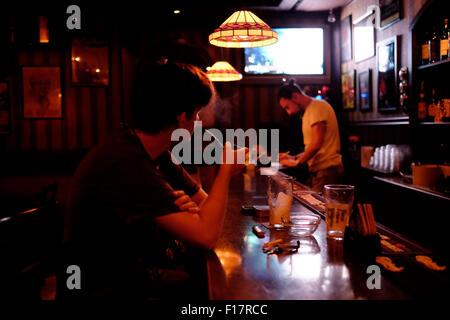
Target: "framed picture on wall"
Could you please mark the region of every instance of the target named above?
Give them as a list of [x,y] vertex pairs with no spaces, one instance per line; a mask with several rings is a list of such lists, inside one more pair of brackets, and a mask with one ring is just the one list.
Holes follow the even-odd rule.
[[398,107],[397,98],[397,75],[398,71],[397,68],[398,64],[397,53],[397,49],[398,45],[397,36],[385,40],[377,44],[377,61],[378,83],[377,89],[378,103],[378,112],[384,112],[397,111]]
[[373,26],[355,26],[354,30],[355,48],[354,47],[355,55],[354,53],[355,62],[359,62],[374,56],[375,54],[375,43],[374,36],[375,32]]
[[345,73],[343,73],[341,77],[342,85],[342,89],[343,109],[346,110],[354,110],[356,106],[355,101],[355,76],[356,72],[357,71],[353,70],[352,71]]
[[401,15],[401,1],[399,0],[379,0],[380,14],[380,23],[381,29],[384,29],[399,21],[401,18],[400,13]]
[[60,66],[22,66],[22,73],[23,107],[23,113],[24,119],[62,119],[63,114],[62,107],[61,76],[61,70]]
[[104,40],[89,39],[83,38],[73,38],[71,48],[71,78],[72,86],[88,87],[95,86],[109,86],[110,80],[110,72],[109,47]]
[[352,60],[352,28],[351,15],[349,15],[341,21],[341,62],[344,62]]
[[11,125],[10,110],[11,110],[10,106],[10,102],[9,89],[8,82],[0,82],[0,134],[10,134],[11,132]]
[[359,93],[358,97],[359,103],[359,109],[362,111],[368,111],[372,109],[372,76],[371,69],[358,73],[358,81]]

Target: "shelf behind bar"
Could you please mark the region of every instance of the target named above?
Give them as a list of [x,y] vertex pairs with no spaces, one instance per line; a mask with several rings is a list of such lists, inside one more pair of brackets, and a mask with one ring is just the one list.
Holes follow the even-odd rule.
[[394,118],[388,118],[368,120],[350,121],[348,123],[349,126],[382,126],[403,125],[409,125],[409,118],[407,117],[396,117]]
[[399,178],[391,177],[386,177],[374,176],[373,178],[379,181],[380,181],[394,185],[405,188],[432,196],[440,198],[446,200],[450,200],[450,197],[442,193],[425,188],[420,187],[404,182]]
[[450,127],[450,122],[419,122],[419,125],[425,127],[433,126],[446,127]]
[[439,61],[434,63],[423,65],[418,66],[417,69],[420,70],[428,69],[433,68],[439,66],[446,65],[450,65],[450,59],[446,59],[446,60]]

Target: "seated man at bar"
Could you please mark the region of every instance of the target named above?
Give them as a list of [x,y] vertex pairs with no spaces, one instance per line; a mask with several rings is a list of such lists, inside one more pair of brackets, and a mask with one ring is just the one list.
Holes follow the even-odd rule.
[[[204,72],[192,65],[169,63],[143,63],[138,69],[134,84],[131,107],[132,125],[121,130],[107,141],[90,152],[80,164],[74,175],[69,200],[64,235],[66,252],[63,264],[62,277],[58,285],[62,292],[61,297],[149,299],[182,298],[184,293],[195,298],[195,288],[201,288],[201,283],[190,283],[190,274],[184,264],[190,248],[206,250],[214,248],[222,228],[227,200],[230,177],[243,169],[244,165],[222,163],[208,196],[179,164],[174,164],[171,158],[170,150],[174,143],[171,139],[172,132],[179,128],[189,130],[192,134],[197,113],[213,99],[214,91],[212,84]],[[79,266],[81,273],[81,289],[66,290],[66,269],[69,264]],[[235,157],[248,151],[244,148],[234,151],[228,142],[224,149],[223,158],[230,151]]]
[[279,105],[290,115],[302,113],[302,129],[305,151],[297,155],[280,154],[280,163],[288,167],[294,167],[307,163],[310,174],[310,185],[314,191],[321,192],[325,184],[332,184],[341,183],[344,176],[344,171],[340,151],[340,140],[338,124],[334,110],[326,101],[315,99],[306,95],[294,80],[290,80],[288,84],[283,85],[279,90],[278,97]]

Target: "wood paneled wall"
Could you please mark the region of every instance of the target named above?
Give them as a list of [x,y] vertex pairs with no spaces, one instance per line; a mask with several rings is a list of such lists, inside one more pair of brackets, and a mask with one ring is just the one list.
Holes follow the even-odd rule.
[[[18,49],[16,59],[15,72],[6,79],[10,83],[12,133],[8,136],[0,136],[2,150],[72,150],[89,149],[105,139],[112,129],[120,123],[123,112],[121,106],[121,75],[120,52],[117,41],[112,40],[110,54],[111,79],[109,87],[71,87],[71,76],[70,45],[63,49],[54,48],[42,49],[38,48]],[[63,119],[59,120],[33,120],[23,119],[23,105],[21,71],[22,66],[47,66],[45,65],[61,66]]]
[[[14,72],[6,77],[10,84],[12,120],[12,134],[8,136],[0,136],[0,151],[72,151],[89,149],[102,142],[109,133],[123,121],[128,121],[127,111],[130,99],[133,60],[136,55],[135,49],[138,53],[159,49],[153,45],[163,39],[182,39],[201,48],[208,54],[212,62],[222,59],[228,60],[240,71],[243,67],[243,49],[221,49],[208,44],[208,36],[212,29],[195,26],[188,28],[182,27],[167,29],[161,27],[155,31],[149,32],[145,27],[145,19],[127,29],[127,25],[130,21],[106,24],[108,28],[102,27],[110,40],[111,82],[109,87],[72,87],[70,79],[70,37],[64,34],[65,46],[54,46],[44,49],[40,46],[32,46],[18,49],[14,66]],[[280,83],[265,85],[238,82],[222,84],[217,84],[221,104],[225,109],[218,108],[215,112],[217,122],[231,128],[251,128],[288,126],[287,118],[280,108],[276,98]],[[22,94],[20,70],[22,65],[60,65],[62,71],[63,107],[64,118],[60,120],[24,120],[22,114]],[[258,12],[257,14],[272,27],[306,26],[326,24],[327,12],[315,13],[300,13]],[[336,66],[336,53],[332,46],[332,83],[339,83],[339,66]],[[330,95],[333,99],[332,103],[339,111],[340,105],[340,86],[333,85]],[[338,24],[330,25],[332,38],[330,42],[337,44]],[[127,42],[132,43],[133,49],[126,46]],[[221,19],[214,23],[220,25]],[[100,18],[97,24],[103,24]]]
[[[409,25],[426,1],[427,0],[401,0],[402,5],[401,20],[383,30],[376,30],[375,35],[375,43],[379,42],[394,36],[399,36],[400,40],[398,50],[398,70],[402,67],[408,67],[409,63]],[[400,111],[400,112],[386,114],[382,114],[377,111],[377,83],[378,79],[377,74],[376,56],[357,63],[353,60],[342,64],[342,72],[346,72],[355,68],[357,74],[368,69],[372,69],[372,111],[368,112],[361,112],[358,110],[346,112],[346,119],[350,121],[360,121],[396,117],[408,115]],[[379,0],[355,0],[341,10],[341,20],[350,15],[354,21],[365,13],[369,5],[377,5]],[[355,45],[353,37],[352,42],[353,53]],[[365,20],[360,23],[365,24]]]
[[[377,112],[377,73],[376,56],[355,64],[354,60],[342,64],[342,73],[355,68],[357,74],[368,69],[372,69],[372,111],[362,112],[358,110],[345,112],[345,131],[347,136],[360,136],[360,145],[370,145],[377,146],[389,144],[403,144],[412,145],[412,140],[411,129],[407,124],[399,125],[393,125],[388,122],[379,122],[365,123],[365,121],[381,120],[398,117],[408,117],[406,113],[401,112],[385,114]],[[410,66],[409,41],[409,25],[427,0],[403,0],[402,5],[401,20],[383,30],[377,30],[375,34],[375,42],[379,42],[397,35],[400,36],[398,68]],[[341,20],[351,14],[353,19],[356,19],[366,12],[367,6],[377,4],[378,0],[355,0],[341,10]],[[354,49],[354,38],[353,40],[353,51]],[[410,95],[414,94],[410,91]],[[404,122],[408,122],[407,118]]]

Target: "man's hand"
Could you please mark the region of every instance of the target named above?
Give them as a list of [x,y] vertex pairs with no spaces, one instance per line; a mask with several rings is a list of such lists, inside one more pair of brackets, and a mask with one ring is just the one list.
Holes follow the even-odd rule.
[[299,158],[298,156],[290,155],[290,151],[287,151],[287,152],[279,154],[279,161],[281,165],[289,167],[294,167],[298,165],[299,163]]
[[280,159],[280,164],[289,167],[296,167],[299,163],[300,162],[299,158],[298,158],[291,156],[289,158],[285,158],[281,160]]
[[293,156],[289,155],[290,151],[288,151],[284,153],[279,153],[279,159],[280,161],[284,159],[287,159]]
[[173,192],[173,193],[177,198],[174,203],[180,210],[181,211],[186,211],[190,212],[195,213],[199,212],[200,210],[197,204],[187,195],[185,193],[183,190],[178,190]]
[[[222,158],[223,162],[222,166],[228,170],[231,175],[236,175],[240,173],[244,170],[246,161],[248,161],[248,156],[249,152],[248,148],[241,148],[237,150],[233,150],[231,147],[231,143],[227,141],[224,146]],[[226,163],[228,158],[228,161],[231,163]],[[241,161],[243,163],[237,163]]]

